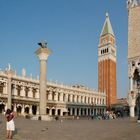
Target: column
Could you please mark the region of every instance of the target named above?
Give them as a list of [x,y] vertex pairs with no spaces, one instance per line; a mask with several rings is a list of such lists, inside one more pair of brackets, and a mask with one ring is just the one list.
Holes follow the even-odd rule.
[[93,115],[92,114],[92,109],[90,107],[89,111],[90,109],[89,116]]
[[81,108],[79,108],[79,116],[81,116]]
[[52,109],[49,109],[49,115],[52,116]]
[[14,112],[17,112],[16,102],[15,104],[14,102],[14,110],[13,108]]
[[58,109],[56,107],[55,112],[55,116],[59,115],[58,114]]
[[86,103],[84,102],[85,98],[86,97],[82,96],[82,103]]
[[106,113],[106,108],[104,108],[104,113]]
[[21,114],[24,115],[25,111],[25,105],[24,104],[22,105]]
[[40,90],[40,115],[46,115],[46,70],[47,70],[46,66],[46,62],[48,58],[48,57],[51,53],[51,51],[47,48],[46,44],[47,46],[47,43],[37,43],[41,46],[40,47],[36,52],[36,56],[37,55],[40,61],[40,82],[39,80],[40,86],[39,84]]
[[73,108],[70,108],[70,115],[73,115]]
[[68,94],[66,92],[64,102],[68,102]]
[[37,104],[37,110],[36,114],[39,115],[39,106]]
[[64,110],[60,109],[60,116],[63,116],[63,111]]
[[135,94],[132,90],[131,93],[128,94],[128,100],[127,100],[129,105],[130,111],[130,117],[135,117],[135,112],[136,98],[136,92]]
[[7,104],[6,102],[4,110],[6,111],[7,109]]
[[83,108],[82,112],[83,116],[87,115],[85,113],[85,108]]
[[92,108],[92,116],[95,115],[94,112],[94,108]]
[[86,104],[88,104],[88,96],[86,96]]
[[135,113],[134,109],[135,107],[134,106],[130,106],[130,117],[135,117]]
[[77,116],[77,108],[74,108],[74,115]]
[[86,116],[90,115],[88,113],[88,108],[86,108]]
[[11,69],[10,69],[6,71],[7,76],[8,74],[7,87],[8,100],[7,103],[7,108],[11,109],[12,97],[11,84],[11,79],[14,73]]
[[79,95],[78,99],[78,103],[81,103],[81,96]]
[[131,76],[129,79],[129,84],[130,92],[133,91],[133,78]]
[[74,95],[74,102],[77,103],[77,95]]
[[91,101],[91,97],[89,97],[89,104],[93,103]]
[[29,114],[32,115],[32,105],[30,105],[29,108]]

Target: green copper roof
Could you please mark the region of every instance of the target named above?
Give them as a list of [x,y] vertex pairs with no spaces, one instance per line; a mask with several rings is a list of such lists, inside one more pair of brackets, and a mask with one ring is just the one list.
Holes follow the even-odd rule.
[[106,13],[106,18],[102,31],[100,36],[102,36],[108,34],[112,34],[114,37],[114,34],[111,24],[108,13]]

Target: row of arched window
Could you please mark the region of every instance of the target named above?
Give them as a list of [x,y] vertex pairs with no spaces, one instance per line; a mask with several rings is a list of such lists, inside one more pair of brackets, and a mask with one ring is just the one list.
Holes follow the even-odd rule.
[[108,53],[108,48],[104,49],[102,49],[101,51],[101,55],[102,54]]

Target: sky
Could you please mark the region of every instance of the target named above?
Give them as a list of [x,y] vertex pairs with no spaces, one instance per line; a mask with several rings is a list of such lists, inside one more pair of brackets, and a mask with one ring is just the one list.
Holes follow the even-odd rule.
[[23,0],[0,0],[0,67],[3,71],[6,68],[8,63],[10,62],[12,69],[16,70],[17,75],[21,75],[22,68],[26,68],[26,75],[28,76],[32,75],[35,79],[39,73],[40,68],[39,61],[35,53],[38,48],[38,42],[45,41],[48,43],[48,47],[52,52],[47,61],[47,80],[65,84],[66,85],[70,85],[81,84],[90,88],[98,90],[98,49],[100,34],[102,30],[105,19],[106,12],[108,12],[116,39],[117,55],[117,98],[126,98],[128,90],[128,85],[127,54],[128,44],[127,46],[128,34],[128,18],[126,4],[126,0]]

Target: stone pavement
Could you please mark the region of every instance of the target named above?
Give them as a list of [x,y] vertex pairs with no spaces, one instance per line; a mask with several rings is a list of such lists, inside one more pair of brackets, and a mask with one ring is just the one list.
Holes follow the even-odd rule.
[[[123,119],[109,120],[90,120],[86,119],[74,120],[64,120],[61,122],[60,120],[56,121],[49,122],[43,121],[37,121],[26,119],[22,117],[18,117],[16,118],[15,119],[16,130],[14,133],[13,140],[140,140],[140,123],[137,123],[135,118],[132,120],[128,118]],[[4,115],[0,115],[0,140],[7,140],[5,137],[6,132],[5,127],[6,127]]]

